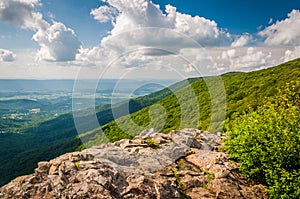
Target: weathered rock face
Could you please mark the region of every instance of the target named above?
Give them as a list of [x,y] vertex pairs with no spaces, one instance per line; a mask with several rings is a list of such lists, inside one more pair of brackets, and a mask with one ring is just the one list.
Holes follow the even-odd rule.
[[81,152],[76,152],[63,155],[48,162],[40,162],[32,175],[18,177],[0,189],[0,198],[30,198],[34,199],[47,198],[63,198],[67,199],[94,198],[108,199],[129,198],[162,198],[166,199],[193,198],[197,199],[206,198],[268,198],[263,192],[264,186],[246,181],[237,171],[238,164],[230,161],[226,153],[217,151],[223,137],[193,129],[184,129],[180,131],[172,131],[167,135],[157,133],[153,130],[143,132],[133,140],[124,140],[87,149]]

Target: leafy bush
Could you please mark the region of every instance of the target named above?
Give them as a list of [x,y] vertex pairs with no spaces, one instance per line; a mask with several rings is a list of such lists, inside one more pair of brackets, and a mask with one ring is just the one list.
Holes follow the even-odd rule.
[[231,122],[228,133],[228,139],[224,144],[231,157],[241,163],[240,170],[250,179],[267,184],[269,188],[268,192],[271,198],[300,198],[300,122],[300,102],[300,82],[291,82],[284,88],[279,91],[279,95],[273,99],[269,99],[266,103],[255,111],[251,111],[247,114],[236,118]]

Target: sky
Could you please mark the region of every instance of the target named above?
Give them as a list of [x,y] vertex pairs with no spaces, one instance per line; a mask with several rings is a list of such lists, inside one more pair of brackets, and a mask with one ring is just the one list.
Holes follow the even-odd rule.
[[251,71],[271,67],[290,60],[300,57],[300,1],[296,0],[253,1],[219,0],[120,0],[0,0],[0,79],[69,79],[122,78],[181,79],[197,76],[217,75],[232,71]]

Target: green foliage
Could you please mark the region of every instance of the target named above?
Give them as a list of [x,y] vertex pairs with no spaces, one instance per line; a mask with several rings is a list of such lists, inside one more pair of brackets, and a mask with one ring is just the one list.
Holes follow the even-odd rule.
[[[100,125],[103,125],[110,140],[102,134],[85,134],[85,137],[78,136],[72,113],[63,114],[55,118],[45,118],[40,115],[36,115],[32,122],[28,123],[22,123],[14,121],[0,121],[0,129],[9,127],[21,129],[21,134],[11,133],[0,134],[0,160],[1,164],[0,171],[0,186],[18,176],[32,173],[34,169],[39,161],[46,161],[68,152],[84,149],[86,146],[90,146],[111,141],[116,141],[122,138],[132,139],[133,136],[118,131],[121,131],[115,128],[117,125],[104,126],[108,123],[122,116],[127,115],[127,112],[120,111],[127,107],[127,102],[121,102],[114,105],[100,105],[95,108],[97,112],[97,118]],[[177,83],[167,88],[145,96],[129,100],[129,112],[133,113],[143,108],[153,104],[171,94],[172,92],[182,88],[192,82],[198,80],[196,78]],[[36,107],[33,101],[20,100],[15,101],[5,102],[0,103],[0,108],[10,108],[8,104],[16,110],[16,106],[31,107]],[[83,111],[80,120],[87,121],[81,127],[87,131],[93,129],[93,123],[84,117],[89,118],[88,112]],[[80,138],[90,140],[90,145],[83,145]],[[120,114],[114,117],[112,109]],[[48,106],[49,111],[51,108],[62,109],[54,106]]]
[[235,118],[229,126],[228,139],[225,143],[226,148],[232,158],[241,163],[240,170],[250,179],[260,182],[266,183],[269,187],[269,195],[273,198],[300,198],[300,122],[300,81],[292,81],[285,87],[279,91],[279,95],[270,99],[263,105],[253,112],[253,110],[244,115]]
[[215,174],[213,172],[206,170],[204,170],[204,173],[209,176],[209,181],[205,186],[207,189],[209,187],[211,183],[215,178]]
[[[145,129],[155,128],[161,132],[166,133],[174,129],[189,127],[197,127],[203,130],[207,130],[211,123],[215,129],[222,130],[223,120],[216,112],[212,114],[211,105],[211,93],[207,90],[206,81],[212,77],[204,78],[195,78],[180,82],[160,91],[141,97],[129,100],[129,113],[132,115],[127,115],[128,111],[121,111],[128,106],[124,102],[113,105],[114,112],[120,113],[115,118],[110,105],[104,105],[96,107],[97,117],[102,130],[98,129],[94,129],[93,125],[89,119],[85,119],[86,115],[81,119],[87,122],[82,126],[87,132],[78,136],[73,118],[72,113],[65,114],[53,119],[49,118],[45,121],[37,120],[33,123],[22,125],[22,134],[0,134],[0,159],[1,163],[0,172],[0,186],[17,176],[32,173],[38,161],[49,160],[67,152],[78,150],[103,143],[116,141],[126,137],[130,139]],[[252,109],[255,110],[263,104],[263,99],[277,94],[276,88],[282,87],[286,82],[300,79],[300,59],[298,59],[279,66],[259,71],[247,73],[231,73],[223,75],[222,77],[226,91],[227,105],[227,123],[229,124],[234,115],[239,115]],[[15,121],[9,121],[6,123],[1,121],[0,126],[8,125],[14,128],[21,128],[20,123]],[[189,84],[196,96],[196,100],[191,94],[191,90],[186,88]],[[81,140],[88,140],[89,142],[82,145]],[[154,108],[149,108],[150,105],[155,105]],[[7,107],[7,103],[2,108]],[[159,115],[154,118],[153,115]],[[52,107],[44,106],[51,109]],[[210,117],[214,114],[214,118]]]
[[185,193],[185,189],[182,183],[181,182],[180,177],[178,173],[178,170],[176,168],[172,168],[173,173],[176,180],[176,183],[179,189],[180,194],[182,199],[186,199],[188,198],[186,194]]
[[149,138],[145,140],[147,141],[146,142],[148,146],[154,149],[158,149],[159,147],[159,143],[158,143],[154,140],[150,138]]
[[[100,128],[88,132],[82,135],[82,138],[89,137],[91,138],[89,142],[84,144],[88,147],[102,143],[104,141],[115,141],[120,139],[134,137],[142,131],[146,129],[154,128],[163,133],[168,133],[169,131],[188,127],[193,127],[213,132],[222,131],[224,123],[222,116],[219,112],[212,113],[212,101],[211,94],[216,97],[215,101],[221,100],[218,96],[223,94],[217,89],[209,91],[206,83],[215,81],[215,77],[193,79],[190,83],[190,87],[175,87],[180,89],[176,90],[155,103],[152,103],[156,106],[153,111],[148,106],[131,114],[119,118],[112,122],[106,124]],[[300,59],[298,59],[275,67],[248,73],[231,73],[223,75],[222,78],[226,92],[226,114],[226,124],[230,124],[235,114],[235,117],[251,110],[255,110],[262,105],[266,97],[274,96],[278,94],[277,88],[283,87],[286,82],[300,80]],[[157,112],[156,117],[151,117],[152,112]],[[224,106],[221,101],[219,106]],[[103,135],[100,129],[105,133]],[[165,111],[161,111],[160,107]]]
[[214,173],[207,170],[204,170],[204,173],[208,175],[209,175],[210,182],[211,181],[215,179],[215,177]]
[[[0,173],[1,173],[0,180],[0,185],[4,184],[16,177],[26,174],[33,173],[34,169],[37,165],[37,162],[42,161],[49,160],[55,157],[57,157],[63,153],[71,152],[75,151],[77,147],[81,144],[81,139],[63,139],[58,142],[44,146],[39,147],[41,148],[36,148],[29,150],[28,149],[23,152],[18,154],[14,156],[10,156],[9,160],[1,162]],[[21,140],[20,138],[14,140]],[[20,142],[20,145],[24,144]]]
[[84,151],[82,150],[86,149],[85,145],[81,144],[83,145],[78,146],[76,149],[76,151]]
[[[196,166],[192,163],[188,161],[184,158],[181,158],[176,161],[177,167],[180,170],[192,171],[197,172],[201,172],[201,170]],[[194,154],[194,151],[190,151],[190,154]]]

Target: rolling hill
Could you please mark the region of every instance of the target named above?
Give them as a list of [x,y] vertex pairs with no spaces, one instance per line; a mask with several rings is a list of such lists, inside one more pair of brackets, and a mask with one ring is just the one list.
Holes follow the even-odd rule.
[[[37,162],[44,160],[53,158],[64,153],[74,151],[82,144],[81,140],[77,137],[78,133],[75,126],[72,112],[58,116],[57,118],[44,121],[40,123],[23,128],[22,132],[19,134],[12,133],[0,134],[0,160],[1,164],[0,171],[0,185],[4,184],[13,178],[24,174],[32,172],[32,169],[35,168]],[[133,113],[143,108],[153,104],[169,95],[174,91],[178,90],[197,80],[197,78],[186,81],[179,82],[165,89],[148,95],[132,99],[126,102],[118,103],[112,106],[110,105],[102,105],[95,107],[97,119],[100,125],[103,125],[115,119],[113,112],[118,112],[119,117],[126,115],[128,113],[122,111],[129,104],[129,112]],[[88,118],[91,116],[83,111],[80,118],[88,122],[82,124],[81,129],[88,131],[95,128],[91,122],[90,124]]]
[[[22,135],[9,134],[5,135],[0,135],[1,152],[0,184],[4,184],[13,178],[17,176],[32,172],[38,161],[48,160],[61,154],[81,148],[87,147],[109,141],[115,141],[124,138],[132,138],[144,129],[155,128],[164,133],[168,132],[172,129],[177,129],[187,127],[196,127],[200,129],[215,132],[223,130],[224,120],[228,123],[233,114],[247,112],[250,108],[254,109],[262,104],[264,98],[276,95],[279,88],[291,81],[300,79],[300,58],[268,69],[246,73],[241,73],[237,72],[225,74],[220,77],[213,77],[195,78],[175,84],[165,89],[146,96],[130,100],[131,101],[117,104],[111,109],[107,104],[96,108],[98,121],[101,127],[94,129],[94,126],[87,121],[82,128],[87,132],[78,136],[74,123],[72,113],[62,115],[53,120],[46,121],[35,126],[25,129]],[[218,86],[212,91],[207,85],[214,84],[216,79],[222,80],[223,84]],[[217,109],[212,109],[212,96],[214,96],[213,103],[220,107],[220,114]],[[130,115],[126,115],[128,103]],[[81,140],[86,140],[83,146]],[[114,113],[117,113],[117,117],[114,117]],[[226,111],[224,116],[222,110]]]
[[[164,133],[168,132],[172,129],[179,129],[187,127],[196,127],[203,130],[208,130],[214,132],[223,131],[224,121],[218,119],[222,117],[218,112],[212,113],[211,96],[215,94],[218,101],[218,96],[222,94],[222,90],[214,89],[214,94],[208,89],[207,84],[216,81],[216,77],[204,77],[190,84],[194,91],[191,94],[189,86],[181,89],[154,104],[154,108],[146,107],[128,116],[122,117],[105,125],[100,128],[91,131],[79,136],[84,140],[89,140],[85,145],[89,147],[107,141],[115,141],[124,138],[132,138],[145,128],[156,128]],[[279,88],[283,87],[288,82],[300,79],[300,58],[280,65],[275,67],[247,73],[229,73],[221,76],[226,92],[226,102],[219,102],[221,106],[226,105],[226,123],[230,122],[231,117],[234,113],[239,114],[246,112],[250,109],[255,109],[263,103],[264,98],[276,95]],[[195,105],[194,93],[196,95],[199,108]],[[151,121],[151,114],[155,114],[155,117],[152,116],[153,121]],[[132,121],[139,126],[132,125]],[[160,110],[163,106],[164,111]]]

